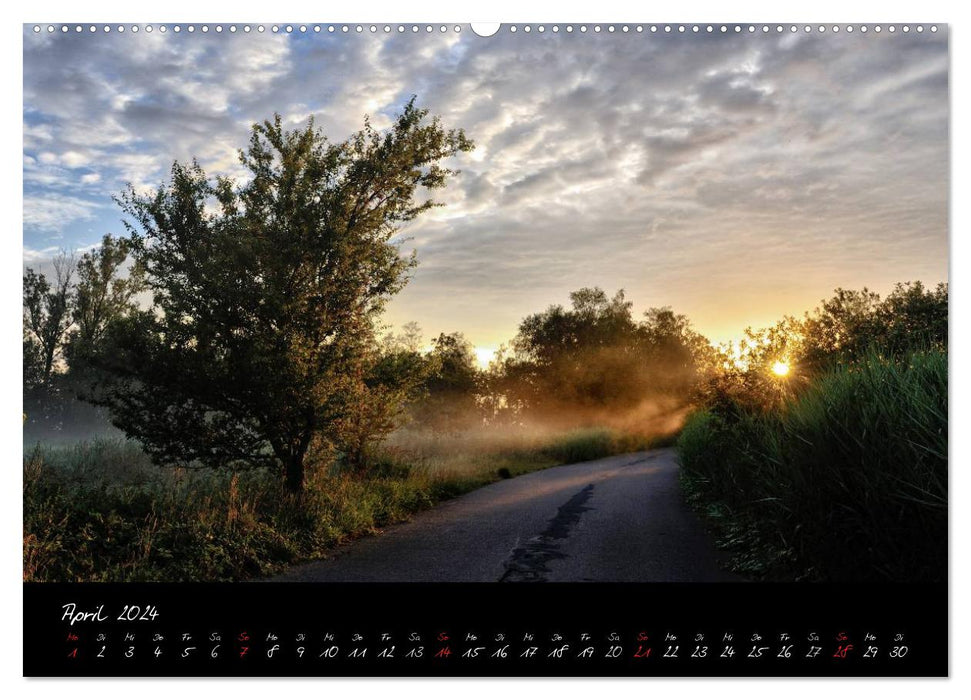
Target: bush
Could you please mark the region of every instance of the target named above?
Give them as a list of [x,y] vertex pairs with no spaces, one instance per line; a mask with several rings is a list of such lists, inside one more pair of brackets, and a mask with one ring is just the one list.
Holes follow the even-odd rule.
[[947,572],[947,352],[929,351],[890,361],[871,353],[860,362],[825,372],[800,394],[771,411],[701,411],[691,416],[678,441],[686,486],[698,502],[707,503],[723,521],[722,533],[729,542],[751,549],[753,536],[763,552],[761,575],[829,580],[944,580]]

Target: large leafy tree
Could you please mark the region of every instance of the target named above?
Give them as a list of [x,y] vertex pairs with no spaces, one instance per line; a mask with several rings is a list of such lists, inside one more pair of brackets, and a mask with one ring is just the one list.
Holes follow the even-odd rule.
[[390,428],[385,416],[374,417],[366,410],[367,398],[382,400],[393,394],[374,357],[376,319],[390,297],[403,287],[416,258],[403,257],[394,237],[402,226],[437,204],[426,193],[443,186],[453,173],[442,161],[474,147],[461,130],[447,130],[411,100],[386,131],[377,131],[366,118],[363,129],[344,142],[330,142],[311,122],[305,129],[285,130],[281,116],[254,126],[248,149],[239,153],[246,179],[209,178],[197,163],[173,165],[170,181],[147,195],[130,188],[118,200],[133,222],[129,224],[131,250],[153,296],[152,308],[112,324],[100,360],[111,376],[96,399],[110,408],[115,424],[139,440],[159,463],[223,466],[265,464],[280,467],[290,491],[302,491],[308,447],[319,440],[350,450],[365,443],[361,426],[378,431]]

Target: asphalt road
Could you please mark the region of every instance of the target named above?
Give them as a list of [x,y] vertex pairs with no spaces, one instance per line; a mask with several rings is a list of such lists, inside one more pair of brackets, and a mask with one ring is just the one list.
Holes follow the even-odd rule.
[[738,580],[719,569],[712,544],[695,516],[684,505],[679,492],[676,459],[672,450],[654,450],[553,468],[497,482],[418,514],[409,522],[387,528],[382,534],[361,539],[335,551],[331,557],[296,567],[275,580],[335,582],[496,582],[581,581],[616,582],[700,582]]

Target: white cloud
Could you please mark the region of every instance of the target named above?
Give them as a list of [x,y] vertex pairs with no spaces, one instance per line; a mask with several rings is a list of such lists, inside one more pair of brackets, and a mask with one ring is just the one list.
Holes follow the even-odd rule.
[[59,159],[59,162],[66,167],[74,169],[84,167],[90,164],[91,160],[88,156],[77,151],[69,151],[62,154]]
[[35,249],[25,246],[23,250],[23,262],[24,266],[35,266],[48,263],[59,253],[61,249],[55,246],[51,246],[41,249]]
[[90,201],[75,197],[53,194],[45,195],[25,195],[23,203],[23,216],[25,226],[32,227],[44,233],[58,232],[73,222],[93,219],[99,205]]

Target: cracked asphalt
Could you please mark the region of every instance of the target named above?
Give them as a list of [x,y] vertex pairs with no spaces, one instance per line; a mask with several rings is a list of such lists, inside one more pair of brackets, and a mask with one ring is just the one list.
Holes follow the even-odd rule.
[[300,565],[273,580],[335,582],[497,582],[589,581],[604,582],[707,582],[739,580],[721,569],[712,543],[697,519],[682,502],[678,484],[678,465],[673,450],[665,449],[618,456],[539,471],[495,483],[446,502],[403,523],[335,550],[329,558]]

